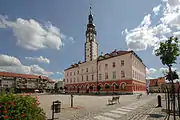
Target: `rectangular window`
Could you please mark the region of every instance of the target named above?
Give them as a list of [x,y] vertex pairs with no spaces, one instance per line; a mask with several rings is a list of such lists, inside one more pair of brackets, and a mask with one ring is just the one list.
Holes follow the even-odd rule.
[[82,82],[83,80],[83,75],[82,77]]
[[116,79],[116,71],[114,71],[113,74],[113,79]]
[[124,78],[125,76],[125,72],[123,71],[121,71],[121,77]]
[[76,81],[75,80],[77,79],[74,78],[74,84]]
[[83,74],[84,69],[83,71],[83,68],[81,70]]
[[114,63],[113,61],[112,67],[114,68],[116,65],[115,61]]
[[88,68],[86,68],[86,72],[88,72]]
[[77,82],[79,82],[79,77],[77,77]]
[[99,74],[99,80],[103,79],[102,78],[101,74]]
[[79,74],[79,70],[78,69],[77,74]]
[[70,76],[72,76],[72,72],[70,72]]
[[86,81],[88,81],[88,74],[86,77]]
[[121,66],[124,66],[124,60],[121,60]]
[[70,83],[72,83],[72,78],[70,78]]
[[75,76],[75,71],[74,74]]
[[94,80],[94,75],[92,75],[92,80]]
[[99,72],[101,69],[101,65],[99,65]]
[[108,73],[105,73],[105,79],[108,79]]
[[105,64],[105,69],[108,69],[108,64]]
[[67,84],[69,82],[67,78]]

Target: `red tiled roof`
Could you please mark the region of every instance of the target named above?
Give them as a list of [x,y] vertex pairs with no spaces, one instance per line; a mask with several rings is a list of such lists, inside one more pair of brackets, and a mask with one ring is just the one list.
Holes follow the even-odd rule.
[[49,83],[55,83],[55,81],[51,80],[50,79]]
[[[113,52],[104,54],[103,56],[101,55],[97,58],[101,57],[105,58],[102,60],[108,59],[103,57],[105,57],[105,55],[109,55],[112,56],[108,58],[116,57],[114,55],[113,57],[113,53],[117,53],[117,55],[116,56],[124,55],[130,53],[134,52],[132,51],[125,51],[119,50],[121,51],[116,51],[116,48]],[[78,67],[79,64],[85,63],[85,61],[83,62],[79,62],[78,64],[76,63],[71,65],[69,68],[65,69],[65,71],[72,68],[77,67]],[[99,59],[98,60],[99,62]]]
[[28,79],[26,78],[36,79],[40,79],[40,76],[41,78],[42,79],[49,79],[45,76],[41,76],[36,75],[24,74],[13,73],[7,72],[0,72],[0,76],[9,77],[19,77],[24,78]]

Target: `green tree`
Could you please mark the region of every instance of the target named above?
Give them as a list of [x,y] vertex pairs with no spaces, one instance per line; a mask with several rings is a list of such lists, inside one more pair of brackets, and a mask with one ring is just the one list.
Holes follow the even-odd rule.
[[101,90],[101,86],[99,85],[97,86],[98,92]]
[[93,88],[93,86],[90,86],[89,89],[92,90]]
[[171,80],[173,84],[173,75],[177,75],[172,73],[175,73],[173,72],[172,72],[171,68],[173,64],[176,64],[177,57],[179,56],[179,51],[180,53],[179,46],[179,42],[177,37],[171,36],[173,37],[170,37],[167,41],[163,42],[160,42],[160,46],[156,51],[155,49],[155,54],[156,56],[160,56],[160,57],[162,64],[167,66],[169,70],[168,72],[169,76],[170,74],[169,81]]
[[110,86],[111,85],[107,84],[106,83],[105,88],[107,91],[108,94],[108,88],[109,90]]
[[[171,93],[173,96],[173,100],[174,102],[175,100],[175,95],[172,94],[175,94],[175,89],[173,81],[173,73],[171,68],[173,64],[176,64],[177,57],[179,56],[179,51],[180,53],[179,46],[179,42],[177,37],[171,36],[173,37],[170,37],[167,41],[163,42],[160,42],[160,47],[156,50],[155,51],[155,55],[160,57],[160,59],[162,63],[162,64],[167,66],[169,70],[168,72],[169,76],[170,74],[169,81],[171,81],[172,85],[172,93]],[[173,111],[175,111],[175,106],[175,102],[172,103],[174,103],[173,106]],[[175,118],[175,112],[174,113],[174,120]]]
[[155,49],[155,54],[156,56],[160,56],[160,57],[162,64],[168,66],[169,70],[170,73],[172,65],[176,63],[177,58],[179,55],[180,49],[179,51],[179,47],[178,43],[179,45],[178,38],[176,37],[170,37],[170,39],[168,39],[168,40],[164,42],[160,42],[160,46],[156,51]]
[[115,88],[118,89],[119,89],[119,85],[115,85]]

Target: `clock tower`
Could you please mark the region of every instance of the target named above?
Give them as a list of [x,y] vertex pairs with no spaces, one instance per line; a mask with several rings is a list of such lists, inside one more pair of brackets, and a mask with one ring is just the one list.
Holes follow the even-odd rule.
[[86,61],[91,61],[97,59],[98,55],[98,43],[96,39],[96,35],[97,35],[95,27],[95,24],[93,22],[93,17],[91,7],[90,8],[90,13],[88,17],[88,21],[86,33],[86,37],[85,48],[85,61],[88,62]]

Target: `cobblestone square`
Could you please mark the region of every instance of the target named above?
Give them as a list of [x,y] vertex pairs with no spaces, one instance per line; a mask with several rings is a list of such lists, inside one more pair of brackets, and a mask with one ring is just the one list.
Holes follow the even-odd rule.
[[[138,101],[140,100],[136,99],[136,95],[121,95],[120,98],[120,104],[108,105],[107,106],[108,100],[113,96],[94,96],[78,95],[74,95],[74,106],[72,109],[70,106],[70,95],[40,95],[40,99],[39,99],[41,104],[40,106],[45,110],[47,118],[50,119],[52,115],[51,106],[53,101],[58,100],[62,102],[61,111],[61,113],[56,114],[55,117],[57,117],[62,120],[76,120],[86,117],[84,116],[90,117],[99,114],[99,113],[108,111],[112,109],[112,110],[118,107],[119,107],[133,103]],[[144,99],[148,96],[144,95],[141,99]]]

